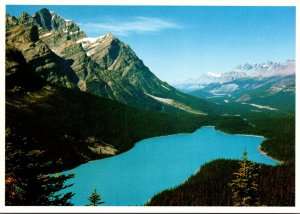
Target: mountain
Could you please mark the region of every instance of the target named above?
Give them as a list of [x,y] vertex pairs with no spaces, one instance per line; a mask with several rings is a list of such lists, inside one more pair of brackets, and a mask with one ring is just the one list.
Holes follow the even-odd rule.
[[39,77],[34,68],[25,59],[22,52],[7,44],[6,49],[6,66],[5,70],[6,80],[6,109],[5,113],[6,119],[6,142],[9,141],[12,147],[21,142],[11,142],[14,138],[33,142],[35,149],[45,151],[45,158],[49,161],[62,163],[62,169],[51,169],[57,171],[74,167],[91,160],[105,157],[115,155],[128,150],[138,141],[150,137],[186,132],[191,132],[204,125],[214,125],[218,127],[224,127],[228,129],[228,124],[240,124],[239,127],[249,127],[248,123],[238,117],[230,117],[206,115],[201,115],[185,113],[178,114],[162,113],[155,111],[145,110],[128,106],[110,99],[83,92],[79,90],[70,89],[46,82],[43,78]]
[[46,80],[59,85],[63,85],[67,87],[72,88],[76,87],[75,83],[78,79],[73,70],[67,61],[57,55],[43,42],[39,38],[39,34],[37,25],[30,26],[20,25],[19,24],[9,28],[6,31],[6,44],[15,48],[21,51],[25,59],[31,67],[33,67],[36,72],[37,73]]
[[220,74],[216,74],[211,72],[206,72],[199,77],[195,79],[190,79],[186,80],[181,83],[178,83],[173,86],[183,91],[191,91],[203,88],[209,84],[214,82],[218,82],[220,78]]
[[286,110],[295,110],[295,60],[288,60],[283,63],[278,63],[270,61],[261,64],[253,63],[247,63],[237,66],[229,72],[219,74],[207,73],[198,78],[193,80],[191,79],[176,87],[194,96],[219,104],[231,105],[234,103],[244,105],[250,110],[259,112],[263,110],[271,111]]
[[6,131],[29,139],[33,138],[37,149],[46,150],[47,160],[56,161],[61,159],[64,168],[72,167],[89,160],[109,155],[113,155],[126,150],[132,147],[133,143],[141,139],[154,135],[167,134],[185,131],[191,131],[196,128],[198,123],[194,115],[187,115],[184,117],[162,113],[154,112],[132,108],[111,100],[75,90],[49,84],[39,77],[33,68],[26,61],[22,53],[13,47],[8,45],[6,51]]
[[288,60],[285,62],[281,63],[270,61],[269,61],[265,63],[257,64],[259,63],[245,63],[244,65],[240,65],[234,68],[233,71],[238,72],[245,72],[248,78],[249,77],[264,77],[283,76],[287,76],[291,75],[295,73],[295,61],[293,60]]
[[243,105],[249,105],[255,107],[257,112],[263,109],[274,111],[281,110],[295,110],[295,74],[291,74],[293,75],[283,76],[264,77],[256,78],[244,78],[224,83],[213,83],[204,88],[200,90],[196,90],[190,93],[191,95],[209,100],[214,102],[221,103],[239,103]]
[[47,9],[42,9],[34,14],[22,13],[18,19],[6,14],[6,43],[11,45],[21,51],[29,65],[33,67],[38,74],[47,81],[54,84],[87,92],[100,96],[105,97],[136,107],[155,110],[161,112],[187,112],[196,114],[217,113],[218,106],[208,102],[180,92],[171,86],[157,78],[144,64],[142,60],[138,58],[132,49],[110,33],[95,39],[88,38],[85,34],[73,21],[64,19],[54,12],[51,12]]
[[285,62],[281,63],[270,61],[263,63],[257,64],[259,63],[246,63],[242,65],[237,66],[228,72],[217,74],[210,72],[202,74],[199,78],[187,80],[181,83],[176,83],[175,87],[181,90],[190,92],[195,90],[202,89],[212,83],[224,83],[245,78],[263,78],[279,76],[287,76],[291,75],[295,73],[295,60],[288,60]]
[[[6,59],[5,63],[6,71],[6,134],[20,137],[33,142],[37,149],[45,151],[46,159],[50,161],[59,161],[63,163],[63,169],[69,168],[91,160],[117,154],[128,150],[138,141],[145,138],[182,132],[190,132],[204,125],[226,126],[226,121],[239,123],[243,126],[249,126],[242,118],[205,115],[219,111],[217,105],[182,93],[160,80],[147,68],[130,47],[110,33],[96,39],[87,38],[76,24],[59,16],[45,8],[32,15],[24,13],[18,18],[6,14]],[[15,139],[7,136],[6,140]],[[13,146],[19,142],[12,142]],[[177,114],[168,114],[173,112]]]

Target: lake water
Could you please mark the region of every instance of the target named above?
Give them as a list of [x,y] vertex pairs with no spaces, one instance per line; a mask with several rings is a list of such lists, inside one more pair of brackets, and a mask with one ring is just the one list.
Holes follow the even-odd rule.
[[214,127],[204,127],[190,134],[180,134],[146,139],[139,142],[130,150],[125,153],[112,157],[83,164],[76,168],[65,173],[75,173],[76,177],[69,182],[76,183],[66,190],[76,193],[72,200],[75,205],[84,205],[88,203],[87,199],[95,188],[100,195],[106,206],[119,206],[142,205],[146,203],[150,198],[159,192],[169,188],[174,187],[182,183],[198,170],[202,164],[218,158],[241,159],[244,149],[247,148],[248,159],[257,162],[272,165],[277,165],[275,161],[261,154],[258,149],[264,138],[257,136],[235,135],[228,134],[215,130]]

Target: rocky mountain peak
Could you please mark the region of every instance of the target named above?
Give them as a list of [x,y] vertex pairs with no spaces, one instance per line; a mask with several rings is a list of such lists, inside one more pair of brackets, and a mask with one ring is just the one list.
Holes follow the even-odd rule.
[[235,67],[230,71],[222,73],[218,75],[207,75],[207,73],[203,74],[198,78],[194,79],[190,79],[180,83],[177,83],[175,86],[180,89],[183,89],[187,91],[193,91],[191,90],[201,89],[205,87],[211,83],[224,83],[236,80],[256,78],[282,77],[291,75],[295,74],[295,60],[288,60],[285,62],[279,62],[269,61],[262,63],[251,63],[247,62],[239,65]]
[[39,33],[41,37],[47,44],[51,46],[53,42],[60,43],[61,39],[64,42],[71,39],[77,40],[86,36],[83,31],[80,30],[79,26],[76,25],[72,20],[68,20],[63,18],[54,12],[50,11],[46,8],[44,8],[31,15],[26,12],[24,12],[20,15],[18,19],[12,17],[7,14],[6,21],[7,22],[6,27],[12,27],[18,24],[28,26],[38,25]]
[[231,71],[240,72],[244,72],[250,77],[260,77],[281,76],[290,75],[294,73],[295,73],[295,65],[292,59],[291,61],[287,61],[282,63],[270,61],[268,61],[264,63],[246,63],[242,65],[236,67]]
[[52,26],[51,24],[52,18],[51,14],[49,10],[45,8],[44,8],[40,10],[33,15],[33,16],[35,20],[38,24],[38,25],[42,27],[48,31],[51,31],[52,30]]
[[31,17],[27,12],[22,12],[19,17],[19,19],[27,19]]
[[[162,111],[168,110],[177,112],[185,111],[198,114],[203,101],[199,101],[199,110],[198,106],[187,101],[191,97],[187,97],[167,84],[158,79],[128,45],[124,43],[111,33],[109,33],[97,38],[88,38],[85,34],[72,20],[68,20],[45,8],[37,12],[31,16],[25,13],[16,22],[16,26],[6,28],[6,41],[21,51],[28,64],[44,79],[54,84],[61,85],[70,88],[74,88],[101,96],[107,97],[132,106]],[[27,36],[23,38],[24,31]],[[9,17],[7,19],[13,20],[13,18]]]
[[97,38],[95,38],[97,39],[93,41],[96,42],[100,44],[100,43],[104,45],[109,45],[113,44],[114,45],[118,43],[122,43],[118,38],[111,33],[108,33],[104,35]]
[[75,32],[80,31],[79,25],[78,27],[72,20],[65,19],[54,12],[50,12],[51,16],[51,24],[52,30],[60,31],[60,32],[73,34]]
[[6,28],[9,28],[17,25],[18,23],[18,19],[16,17],[12,16],[11,16],[8,14],[6,14],[6,19],[5,24],[6,22]]
[[116,37],[110,32],[106,34],[102,37],[106,38],[109,38],[116,39]]

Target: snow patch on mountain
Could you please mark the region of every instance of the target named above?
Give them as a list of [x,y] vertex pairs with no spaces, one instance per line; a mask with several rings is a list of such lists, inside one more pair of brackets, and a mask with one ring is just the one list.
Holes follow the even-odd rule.
[[255,104],[248,104],[254,107],[262,109],[266,109],[274,111],[278,111],[278,109],[268,106],[259,105]]
[[99,47],[107,41],[107,39],[111,38],[114,36],[110,33],[109,33],[102,36],[96,38],[88,37],[83,38],[77,41],[76,42],[76,43],[80,43],[85,51],[87,52],[87,56],[90,56],[94,54],[98,51],[98,47]]
[[70,35],[75,34],[80,32],[84,32],[81,30],[77,31],[70,32]]
[[221,73],[207,72],[201,75],[197,78],[191,79],[186,80],[180,83],[174,84],[176,88],[188,91],[191,91],[205,88],[208,85],[212,83],[224,83],[236,80],[247,78],[255,78],[260,79],[269,77],[282,76],[286,76],[290,75],[295,74],[295,60],[287,60],[286,62],[280,63],[269,61],[265,63],[246,63],[242,65],[238,65],[229,72]]
[[223,92],[229,93],[227,92],[232,92],[238,89],[240,87],[236,84],[225,84],[223,85],[222,85],[219,87],[210,91],[210,93],[214,94],[221,93],[225,93]]
[[240,72],[244,72],[246,73],[248,77],[264,77],[281,76],[285,76],[290,75],[295,73],[295,61],[293,60],[287,60],[286,62],[282,63],[281,63],[270,61],[263,63],[257,64],[259,63],[246,63],[243,65],[239,65],[234,68],[233,71]]
[[45,34],[38,36],[41,38],[47,37],[52,35],[52,32],[48,32],[50,33],[45,33]]
[[93,43],[98,39],[100,38],[85,37],[87,38],[83,38],[75,42],[78,43],[85,43],[90,42],[88,43]]
[[167,87],[163,85],[161,85],[161,86],[170,91],[170,90],[172,90]]
[[219,74],[211,72],[206,72],[207,77],[208,76],[215,77],[221,77],[221,74]]

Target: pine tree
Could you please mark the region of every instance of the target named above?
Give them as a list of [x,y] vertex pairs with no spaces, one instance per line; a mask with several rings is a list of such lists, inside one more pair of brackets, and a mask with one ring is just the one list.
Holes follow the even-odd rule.
[[96,190],[95,188],[93,193],[92,191],[92,194],[88,197],[89,203],[85,206],[97,206],[104,203],[104,202],[101,201],[101,197],[96,191]]
[[241,163],[241,167],[237,173],[234,173],[235,177],[229,185],[231,188],[232,192],[232,196],[233,202],[235,206],[256,206],[260,205],[259,200],[257,196],[258,184],[257,186],[256,180],[258,176],[258,171],[259,167],[254,163],[248,160],[247,159],[247,155],[246,148],[243,154],[243,159]]
[[60,190],[68,188],[73,185],[64,185],[65,181],[74,177],[74,174],[66,175],[60,175],[54,176],[50,174],[51,170],[58,165],[45,160],[44,151],[35,148],[35,140],[31,138],[23,137],[14,133],[10,129],[6,129],[6,150],[5,163],[6,167],[5,172],[5,204],[8,206],[31,206],[68,205],[72,205],[70,201],[69,201],[74,194],[70,192],[63,194],[59,193]]

